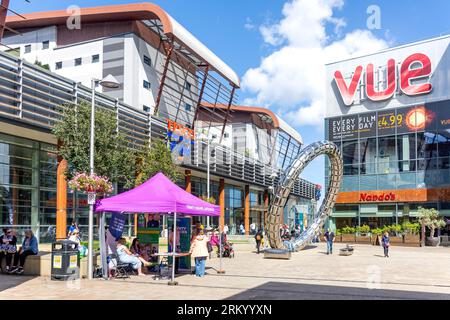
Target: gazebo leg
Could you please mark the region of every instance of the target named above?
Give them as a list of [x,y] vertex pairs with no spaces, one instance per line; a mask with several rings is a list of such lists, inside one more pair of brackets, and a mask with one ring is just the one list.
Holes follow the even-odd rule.
[[173,286],[178,285],[178,282],[174,280],[175,276],[175,271],[176,255],[175,257],[176,251],[176,245],[177,241],[176,237],[177,225],[177,214],[175,209],[174,216],[173,230],[172,235],[173,235],[172,248],[172,255],[173,253],[172,260],[172,274],[171,281],[168,282],[168,285]]

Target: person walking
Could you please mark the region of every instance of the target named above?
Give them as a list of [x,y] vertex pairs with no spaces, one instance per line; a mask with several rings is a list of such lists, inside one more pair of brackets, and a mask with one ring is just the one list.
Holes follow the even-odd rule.
[[204,233],[203,229],[200,229],[199,234],[195,238],[191,245],[190,250],[190,254],[195,260],[195,276],[199,277],[203,277],[205,274],[205,268],[206,260],[209,255],[207,244],[208,240]]
[[241,235],[245,235],[245,228],[242,222],[240,225],[240,233]]
[[250,231],[252,235],[256,234],[256,225],[253,221],[250,225]]
[[389,257],[389,251],[390,241],[388,232],[385,232],[382,238],[382,244],[384,251],[384,257]]
[[263,235],[261,229],[260,229],[256,232],[255,237],[257,253],[258,254],[260,253],[260,249],[261,243],[263,239]]
[[332,254],[333,248],[333,244],[335,237],[334,231],[333,233],[330,229],[331,228],[328,228],[324,236],[327,243],[327,255]]

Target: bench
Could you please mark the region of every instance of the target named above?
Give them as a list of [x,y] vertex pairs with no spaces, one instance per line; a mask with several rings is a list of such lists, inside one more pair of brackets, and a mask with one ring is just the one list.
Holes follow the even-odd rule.
[[[51,252],[45,251],[41,251],[36,255],[28,256],[25,263],[23,275],[40,276],[51,277]],[[80,260],[80,277],[87,277],[87,257]],[[94,254],[94,265],[100,264],[100,258],[99,254]],[[2,269],[5,270],[6,259],[3,259]]]

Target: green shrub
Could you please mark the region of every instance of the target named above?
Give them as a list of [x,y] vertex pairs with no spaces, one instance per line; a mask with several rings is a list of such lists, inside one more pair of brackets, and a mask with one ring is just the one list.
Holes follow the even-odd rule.
[[370,227],[366,225],[362,225],[364,226],[359,226],[356,228],[356,232],[360,234],[366,235],[367,234],[370,232]]
[[412,223],[408,221],[407,221],[402,224],[402,228],[405,234],[418,234],[420,231],[420,227],[421,229],[420,223]]
[[343,228],[342,229],[342,234],[354,234],[356,230],[356,229],[352,227],[347,226]]
[[381,235],[383,232],[384,231],[380,228],[374,228],[376,229],[372,229],[371,232],[373,235]]
[[402,226],[397,224],[395,224],[390,226],[390,230],[392,234],[398,234],[402,233]]
[[340,229],[336,229],[335,235],[338,236],[342,235],[342,230]]

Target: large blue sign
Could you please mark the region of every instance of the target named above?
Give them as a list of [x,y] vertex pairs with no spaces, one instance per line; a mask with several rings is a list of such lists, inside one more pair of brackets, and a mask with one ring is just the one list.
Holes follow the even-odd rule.
[[121,238],[126,220],[126,214],[114,212],[111,217],[111,219],[109,225],[109,229],[108,229],[112,236],[117,240]]

